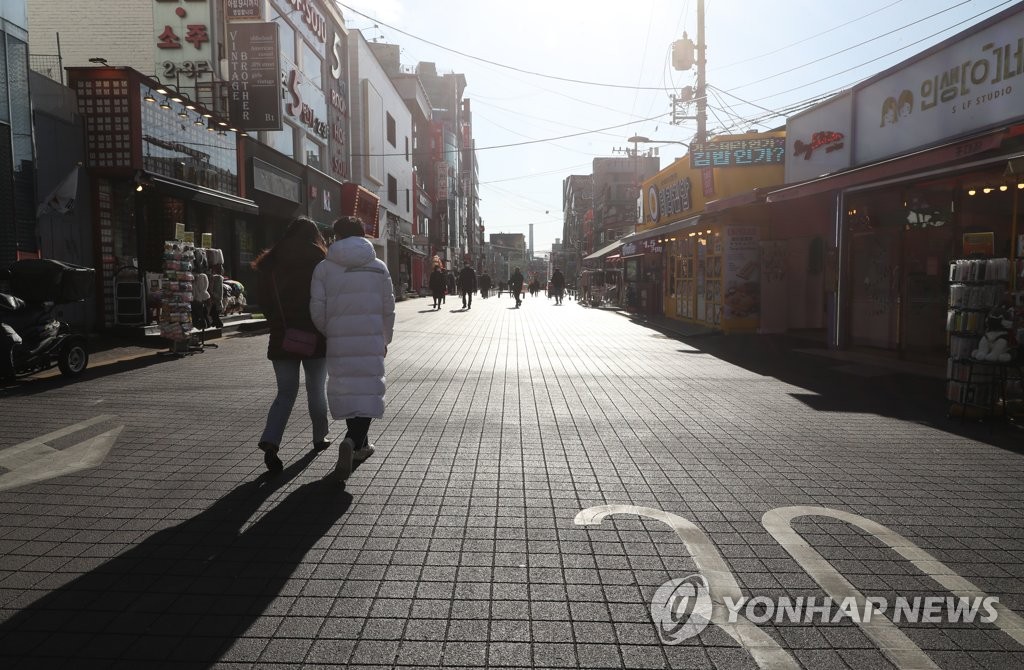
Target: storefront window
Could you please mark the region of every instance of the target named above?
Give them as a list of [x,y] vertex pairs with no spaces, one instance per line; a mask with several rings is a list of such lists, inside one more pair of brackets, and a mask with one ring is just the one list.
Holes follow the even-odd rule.
[[323,146],[313,140],[306,134],[303,139],[303,143],[305,160],[305,164],[323,170]]
[[[295,31],[291,24],[281,16],[281,14],[272,6],[269,11],[269,21],[278,24],[279,40],[279,49],[282,56],[290,63],[294,63],[296,59],[296,38]],[[284,63],[282,63],[282,71],[285,71]]]
[[[143,102],[142,115],[143,162],[146,171],[232,194],[238,194],[236,139],[234,133],[212,126],[196,111],[187,109],[181,104],[164,100],[172,108],[164,109],[157,103]],[[140,98],[148,93],[150,89],[142,84]]]
[[294,158],[294,136],[295,128],[285,121],[282,131],[271,132],[267,133],[267,138],[265,143],[279,152],[291,158]]

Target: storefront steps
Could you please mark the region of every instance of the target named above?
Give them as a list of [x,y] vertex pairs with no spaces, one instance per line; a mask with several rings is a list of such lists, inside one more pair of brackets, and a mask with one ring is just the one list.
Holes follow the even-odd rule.
[[[196,336],[202,335],[206,339],[212,339],[220,337],[224,334],[238,330],[248,330],[261,327],[266,323],[262,315],[255,316],[251,311],[223,316],[221,320],[224,325],[220,328],[210,327],[203,331],[193,328],[190,334]],[[144,336],[149,337],[160,337],[160,328],[158,324],[150,324],[144,328]]]

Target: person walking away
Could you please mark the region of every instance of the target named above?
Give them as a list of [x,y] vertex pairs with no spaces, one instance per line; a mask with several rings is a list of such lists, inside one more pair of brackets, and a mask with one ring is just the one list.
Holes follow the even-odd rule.
[[516,308],[520,308],[522,301],[522,294],[524,279],[520,269],[521,268],[515,267],[512,275],[509,281],[509,289],[516,301]]
[[[314,326],[309,309],[311,278],[317,265],[326,257],[326,245],[315,222],[303,216],[291,221],[282,239],[251,262],[257,273],[261,300],[270,330],[267,357],[272,362],[277,384],[277,394],[269,409],[264,430],[258,444],[264,455],[265,466],[272,475],[283,471],[283,464],[278,454],[283,434],[298,393],[300,366],[304,372],[308,409],[313,429],[313,449],[320,450],[328,446],[327,400],[325,387],[327,372],[325,359],[326,341],[319,328]],[[286,330],[300,330],[315,337],[311,352],[303,354],[287,350],[284,343]]]
[[313,322],[327,337],[328,401],[332,418],[346,420],[347,432],[339,447],[338,461],[332,476],[343,483],[350,477],[354,462],[359,462],[372,455],[374,448],[367,439],[372,419],[383,417],[385,405],[385,357],[393,335],[395,319],[395,298],[391,278],[385,263],[376,257],[372,243],[365,238],[361,219],[347,215],[334,223],[335,240],[328,249],[326,258],[313,272],[309,306]]
[[565,278],[560,268],[555,268],[552,274],[551,283],[556,305],[561,305],[563,299],[565,288]]
[[489,291],[491,287],[491,279],[488,273],[484,272],[479,279],[479,287],[482,299],[487,299]]
[[456,295],[458,291],[456,283],[456,277],[454,272],[449,271],[446,278],[447,284],[447,293],[452,295]]
[[474,268],[470,265],[469,261],[465,261],[464,266],[459,274],[458,281],[463,305],[463,309],[471,309],[473,296],[477,289],[477,278]]
[[444,274],[439,266],[435,266],[429,278],[429,287],[433,301],[433,309],[440,310],[445,294],[446,283]]

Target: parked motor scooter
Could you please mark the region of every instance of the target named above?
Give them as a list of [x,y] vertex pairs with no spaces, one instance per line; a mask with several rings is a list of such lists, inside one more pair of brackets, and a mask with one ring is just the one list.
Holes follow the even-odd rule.
[[0,293],[0,379],[8,379],[41,371],[57,366],[65,376],[76,376],[87,368],[89,357],[87,341],[84,335],[74,333],[68,324],[56,318],[54,312],[56,305],[84,300],[92,291],[95,270],[48,259],[30,259],[16,262],[4,273],[10,284],[10,293]]

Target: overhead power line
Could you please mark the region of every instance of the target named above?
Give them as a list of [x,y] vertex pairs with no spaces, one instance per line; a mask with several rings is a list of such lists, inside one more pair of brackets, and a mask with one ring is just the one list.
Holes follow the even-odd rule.
[[637,90],[666,91],[664,87],[649,87],[589,81],[541,73],[512,66],[469,54],[426,39],[392,26],[344,4],[339,2],[339,6],[351,12],[397,32],[435,47],[467,58],[505,69],[533,76],[565,82],[610,88]]

